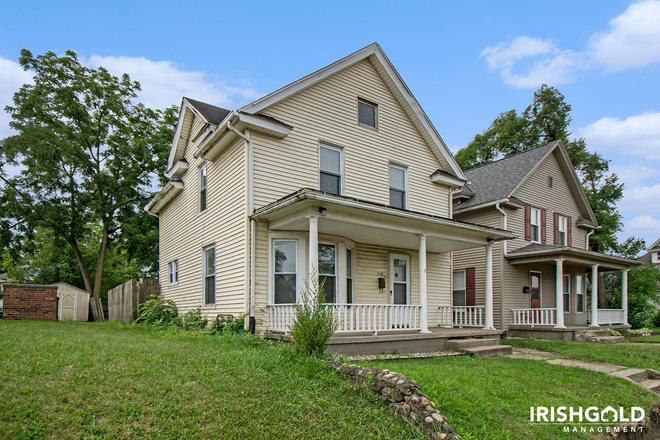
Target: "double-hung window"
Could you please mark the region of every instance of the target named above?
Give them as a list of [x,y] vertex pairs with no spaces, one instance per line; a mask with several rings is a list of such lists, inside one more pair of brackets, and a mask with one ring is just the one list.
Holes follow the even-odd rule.
[[584,313],[585,309],[584,298],[584,275],[576,275],[576,298],[577,302],[576,307],[576,311],[579,313]]
[[205,211],[207,207],[207,174],[206,163],[204,163],[199,167],[198,176],[199,200],[199,212]]
[[169,263],[169,282],[170,284],[174,284],[178,282],[178,260],[175,260]]
[[540,210],[535,208],[531,208],[530,215],[530,221],[531,229],[530,227],[531,237],[531,242],[540,242]]
[[354,300],[354,296],[353,294],[354,290],[353,267],[353,249],[347,247],[347,276],[346,274],[347,280],[347,287],[346,296],[347,300],[345,301],[349,304],[352,304]]
[[557,223],[558,237],[558,244],[564,246],[568,245],[567,244],[567,218],[564,216],[559,216],[557,217],[558,225]]
[[337,273],[336,254],[337,246],[333,244],[319,244],[318,249],[318,269],[319,285],[323,283],[327,303],[331,303],[335,302],[336,296],[336,283]]
[[466,273],[464,269],[459,271],[454,271],[453,274],[453,303],[452,303],[454,307],[462,307],[466,305],[466,281],[465,277]]
[[203,263],[204,285],[204,305],[215,305],[215,246],[211,245],[203,249]]
[[296,302],[297,282],[297,246],[298,242],[295,240],[274,240],[273,244],[274,256],[274,304],[287,304]]
[[330,194],[341,195],[342,193],[343,180],[342,176],[343,166],[343,149],[327,145],[320,145],[320,156],[319,160],[320,164],[320,190]]
[[571,311],[570,285],[570,275],[563,275],[563,309],[564,313],[570,313]]
[[402,209],[407,209],[407,168],[398,165],[390,164],[389,169],[390,202],[390,206]]

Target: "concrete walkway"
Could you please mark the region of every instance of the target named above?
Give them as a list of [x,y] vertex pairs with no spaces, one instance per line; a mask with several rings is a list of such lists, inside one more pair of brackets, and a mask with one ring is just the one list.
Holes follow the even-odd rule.
[[513,353],[507,357],[513,358],[545,361],[550,364],[571,367],[576,367],[607,374],[611,376],[624,379],[650,391],[660,395],[660,372],[650,369],[641,369],[631,368],[614,364],[569,359],[562,355],[550,352],[518,347],[513,347]]

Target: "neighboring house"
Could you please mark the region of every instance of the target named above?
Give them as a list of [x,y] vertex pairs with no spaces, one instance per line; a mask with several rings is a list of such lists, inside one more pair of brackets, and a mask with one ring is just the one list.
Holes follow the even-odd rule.
[[659,239],[648,248],[647,249],[647,253],[637,259],[644,264],[652,263],[656,264],[660,264],[660,239]]
[[[560,140],[466,171],[469,183],[454,193],[454,219],[510,230],[519,238],[495,245],[493,268],[495,323],[498,329],[507,330],[516,326],[543,326],[541,328],[606,324],[627,324],[627,268],[639,264],[635,260],[589,251],[589,236],[598,224],[565,148]],[[468,251],[454,252],[454,292],[452,305],[468,317],[477,313],[484,300],[485,280],[485,260],[481,252]],[[623,270],[623,310],[597,310],[596,294],[590,295],[590,285],[597,291],[598,271]]]
[[[172,179],[145,208],[160,219],[160,291],[183,311],[200,306],[205,316],[250,314],[258,331],[287,332],[301,290],[315,274],[325,281],[327,301],[335,301],[341,332],[400,330],[426,331],[441,324],[441,308],[451,304],[451,251],[476,247],[485,255],[495,241],[515,237],[504,230],[452,220],[451,191],[465,184],[466,177],[414,97],[378,45],[373,44],[233,112],[184,97],[166,172]],[[484,326],[492,328],[492,303],[484,308]]]

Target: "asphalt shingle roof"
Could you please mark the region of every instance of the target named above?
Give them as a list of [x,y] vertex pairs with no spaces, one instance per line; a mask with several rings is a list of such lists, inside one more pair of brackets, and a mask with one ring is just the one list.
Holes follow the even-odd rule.
[[509,197],[513,191],[536,165],[559,141],[554,141],[545,145],[465,171],[467,177],[470,183],[466,187],[476,195],[453,208],[455,212],[471,207],[503,199]]
[[186,97],[185,99],[209,122],[216,125],[223,121],[224,119],[231,111],[220,107],[215,106],[195,100]]

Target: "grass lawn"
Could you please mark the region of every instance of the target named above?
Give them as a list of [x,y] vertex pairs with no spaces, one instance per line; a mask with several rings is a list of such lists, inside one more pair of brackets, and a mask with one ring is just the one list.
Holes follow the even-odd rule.
[[202,439],[220,438],[297,439],[337,439],[414,438],[416,434],[409,426],[391,416],[384,405],[369,394],[342,380],[321,362],[296,355],[290,348],[255,342],[250,337],[230,336],[198,336],[111,323],[102,324],[64,322],[0,321],[0,438],[30,439],[41,438],[95,438]]
[[652,335],[652,336],[633,338],[626,339],[626,342],[645,342],[660,343],[660,335]]
[[633,368],[648,368],[660,370],[660,346],[649,345],[621,344],[606,344],[579,342],[542,341],[528,340],[515,340],[502,340],[502,344],[548,351],[563,354],[570,358],[591,361],[612,363]]
[[361,366],[385,368],[407,375],[423,385],[421,390],[431,397],[454,430],[466,440],[542,439],[588,439],[589,433],[562,433],[562,427],[567,425],[533,425],[529,423],[530,406],[601,407],[638,406],[648,409],[653,399],[657,400],[658,396],[626,381],[601,373],[549,364],[539,361],[499,357],[484,359],[477,359],[466,357],[360,362]]

